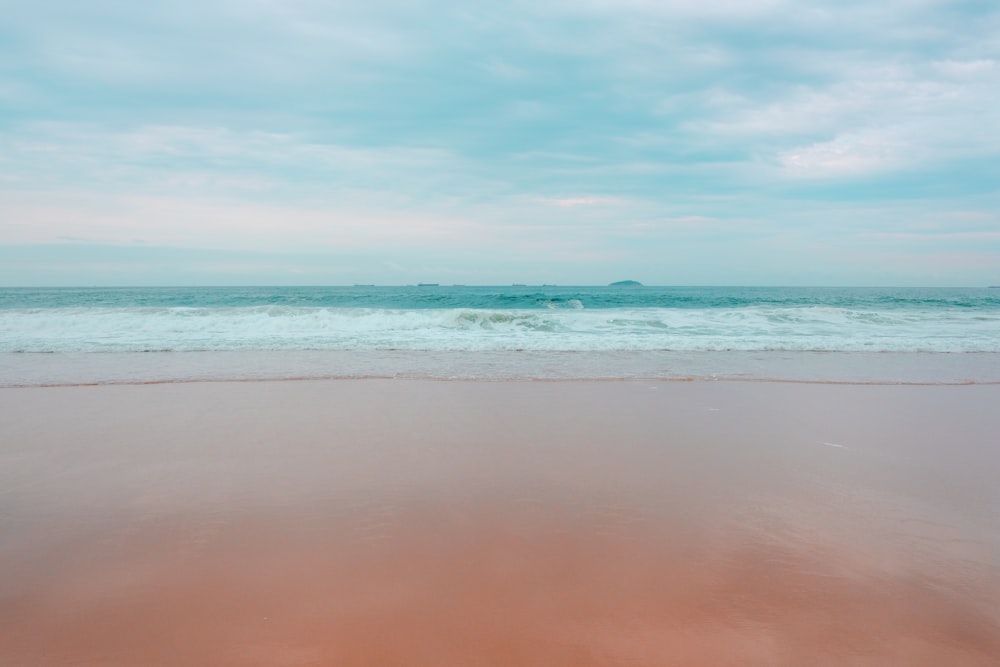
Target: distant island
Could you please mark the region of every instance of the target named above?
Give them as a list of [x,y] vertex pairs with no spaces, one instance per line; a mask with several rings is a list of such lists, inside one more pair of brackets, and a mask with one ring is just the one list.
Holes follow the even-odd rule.
[[624,280],[610,283],[609,286],[615,287],[624,286],[644,286],[640,282],[633,280]]

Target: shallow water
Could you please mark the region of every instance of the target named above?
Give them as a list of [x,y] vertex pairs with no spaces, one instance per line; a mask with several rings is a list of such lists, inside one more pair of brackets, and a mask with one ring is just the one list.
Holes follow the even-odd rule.
[[483,352],[390,350],[386,351],[277,351],[255,350],[219,352],[81,353],[36,354],[0,353],[0,386],[17,387],[100,384],[128,384],[215,381],[388,378],[447,380],[455,379],[501,381],[512,380],[724,380],[904,384],[979,384],[1000,383],[1000,353],[914,353],[812,352],[701,352],[639,351],[569,352],[513,351]]

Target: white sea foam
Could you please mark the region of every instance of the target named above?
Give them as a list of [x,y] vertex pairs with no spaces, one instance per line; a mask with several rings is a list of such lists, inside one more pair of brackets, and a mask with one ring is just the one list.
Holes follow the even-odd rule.
[[974,310],[942,309],[868,310],[822,306],[786,307],[754,306],[735,308],[622,308],[588,309],[571,302],[544,309],[402,309],[271,306],[200,308],[168,307],[7,309],[0,314],[0,352],[47,352],[249,350],[380,350],[491,351],[512,350],[563,351],[670,350],[684,351],[761,350],[988,352],[1000,351],[1000,318]]

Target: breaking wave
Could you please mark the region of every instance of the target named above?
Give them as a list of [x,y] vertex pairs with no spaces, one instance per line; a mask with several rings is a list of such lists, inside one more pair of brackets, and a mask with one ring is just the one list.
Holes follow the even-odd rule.
[[263,350],[603,351],[658,350],[699,351],[737,350],[1000,352],[1000,312],[954,307],[865,309],[824,306],[781,306],[757,305],[728,308],[587,308],[578,300],[566,300],[537,309],[303,307],[283,305],[260,305],[240,307],[87,307],[6,309],[0,315],[0,352],[67,352]]

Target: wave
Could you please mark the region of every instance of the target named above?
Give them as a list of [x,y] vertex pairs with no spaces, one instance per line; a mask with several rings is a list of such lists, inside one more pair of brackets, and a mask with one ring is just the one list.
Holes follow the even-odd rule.
[[747,306],[728,308],[617,308],[588,309],[579,301],[568,300],[540,309],[423,308],[419,309],[305,307],[285,305],[234,307],[93,307],[8,309],[0,313],[0,352],[103,352],[266,350],[422,350],[435,351],[524,350],[553,351],[675,350],[682,351],[881,351],[1000,352],[1000,312],[954,307],[869,309],[828,306]]

